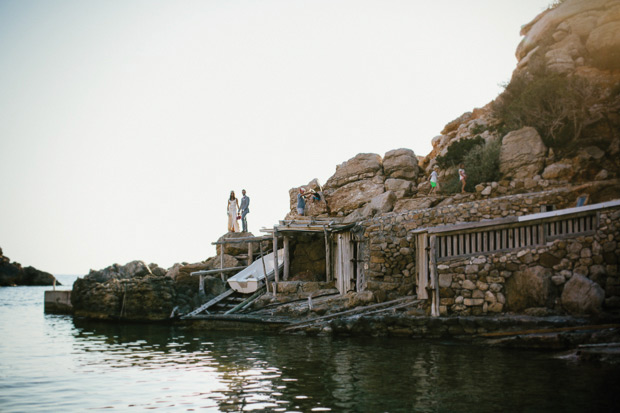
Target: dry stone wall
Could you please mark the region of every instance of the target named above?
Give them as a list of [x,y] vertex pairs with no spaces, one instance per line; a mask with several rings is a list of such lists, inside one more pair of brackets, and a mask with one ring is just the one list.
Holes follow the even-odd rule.
[[[601,225],[596,235],[564,240],[557,240],[544,246],[534,247],[493,254],[475,256],[440,262],[438,266],[440,290],[440,310],[442,314],[475,315],[510,312],[549,313],[596,313],[603,308],[617,308],[619,304],[620,280],[618,276],[618,261],[620,254],[620,237],[618,224],[620,213],[616,210],[608,210],[601,214]],[[389,214],[362,222],[363,234],[360,245],[365,289],[372,291],[379,301],[415,293],[416,275],[416,230],[444,225],[531,214],[541,212],[541,205],[553,205],[560,209],[575,206],[568,189],[558,189],[540,193],[516,195],[420,210]],[[571,289],[592,295],[588,302],[596,302],[594,308],[586,308],[584,304],[569,305]],[[579,285],[564,287],[574,276],[581,281]],[[579,292],[572,297],[579,297]]]

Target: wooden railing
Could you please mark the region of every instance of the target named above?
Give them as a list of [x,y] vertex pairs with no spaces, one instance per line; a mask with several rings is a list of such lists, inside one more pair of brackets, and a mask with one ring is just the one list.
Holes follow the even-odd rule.
[[436,243],[437,257],[438,261],[464,256],[504,251],[545,244],[556,239],[571,237],[578,235],[588,235],[594,233],[598,225],[598,212],[590,211],[585,213],[581,213],[577,216],[551,216],[547,218],[540,218],[534,222],[524,222],[517,220],[513,222],[503,221],[494,225],[486,225],[482,223],[483,227],[465,228],[457,232],[456,228],[448,232],[438,233]]

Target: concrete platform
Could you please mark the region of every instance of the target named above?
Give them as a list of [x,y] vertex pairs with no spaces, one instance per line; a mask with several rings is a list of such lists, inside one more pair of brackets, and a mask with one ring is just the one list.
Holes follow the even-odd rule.
[[53,290],[55,291],[45,291],[44,300],[44,310],[46,313],[57,314],[73,314],[73,308],[71,302],[71,290],[65,290],[59,291]]

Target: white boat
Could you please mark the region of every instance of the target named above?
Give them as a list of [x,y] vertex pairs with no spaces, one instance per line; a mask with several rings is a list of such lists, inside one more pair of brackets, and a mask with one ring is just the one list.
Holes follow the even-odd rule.
[[[264,264],[265,268],[264,269],[262,259],[259,258],[246,268],[228,279],[229,286],[236,291],[243,293],[252,293],[258,290],[258,288],[262,286],[265,276],[271,276],[274,272],[274,253],[269,254],[264,256]],[[280,249],[278,252],[278,267],[283,268],[284,249]]]

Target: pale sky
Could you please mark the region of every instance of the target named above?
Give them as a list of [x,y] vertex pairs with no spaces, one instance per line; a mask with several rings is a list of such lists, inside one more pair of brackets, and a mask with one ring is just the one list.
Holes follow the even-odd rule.
[[250,198],[249,230],[259,236],[261,227],[272,227],[289,212],[288,190],[317,178],[324,184],[338,165],[359,153],[384,153],[392,149],[411,148],[418,155],[428,155],[432,140],[449,121],[494,99],[515,68],[520,27],[544,10],[551,0],[174,0],[0,0],[0,246],[11,260],[56,274],[84,275],[90,270],[140,259],[167,268],[178,262],[198,262],[216,254],[212,243],[227,231],[226,203],[230,190],[246,189]]

